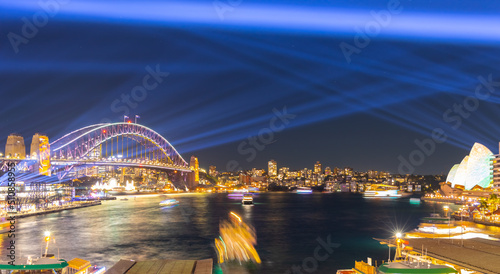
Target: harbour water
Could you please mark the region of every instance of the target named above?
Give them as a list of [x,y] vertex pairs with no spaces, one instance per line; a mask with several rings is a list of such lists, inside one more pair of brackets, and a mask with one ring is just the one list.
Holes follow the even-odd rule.
[[[127,200],[104,201],[103,205],[19,219],[16,224],[15,240],[16,256],[32,255],[37,257],[41,252],[44,231],[49,230],[56,239],[56,244],[51,244],[51,252],[67,260],[77,257],[89,260],[92,264],[110,267],[120,259],[146,260],[151,259],[193,259],[216,258],[213,239],[219,236],[219,221],[227,218],[230,211],[237,213],[248,223],[254,226],[257,232],[257,249],[263,264],[257,269],[256,273],[285,273],[293,267],[306,267],[314,273],[331,273],[336,269],[353,267],[355,260],[366,260],[366,256],[378,260],[387,260],[388,249],[371,238],[391,237],[398,231],[409,231],[417,226],[420,218],[442,209],[434,203],[410,204],[408,199],[366,199],[360,195],[345,193],[328,194],[262,193],[254,197],[254,206],[242,205],[240,200],[229,199],[227,194],[186,194],[155,196],[129,196]],[[10,240],[6,234],[1,234],[1,260],[7,260],[7,244]],[[176,198],[180,204],[170,208],[161,208],[158,203],[167,198]],[[320,242],[330,242],[333,246],[329,252]],[[244,273],[248,270],[242,265],[239,270]]]

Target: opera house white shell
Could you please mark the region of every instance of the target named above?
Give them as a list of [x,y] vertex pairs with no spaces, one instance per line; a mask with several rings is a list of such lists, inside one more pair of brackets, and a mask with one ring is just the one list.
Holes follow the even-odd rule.
[[484,188],[488,187],[492,182],[492,163],[493,153],[488,148],[481,144],[475,143],[471,150],[469,155],[464,158],[461,163],[453,166],[450,171],[447,178],[447,182],[451,183],[453,188],[457,185],[463,186],[467,191],[478,185]]

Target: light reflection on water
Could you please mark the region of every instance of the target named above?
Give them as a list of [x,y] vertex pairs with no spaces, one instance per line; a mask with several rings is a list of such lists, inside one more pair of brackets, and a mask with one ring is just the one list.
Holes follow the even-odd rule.
[[[360,196],[347,194],[323,194],[299,195],[292,193],[264,193],[254,198],[255,206],[244,206],[239,202],[229,199],[226,194],[199,194],[151,196],[104,202],[99,206],[19,219],[16,231],[16,254],[33,255],[38,256],[43,239],[43,231],[51,230],[56,239],[56,245],[51,244],[51,254],[58,251],[52,247],[59,246],[60,257],[69,260],[76,257],[88,260],[93,264],[109,267],[121,259],[147,260],[156,259],[195,259],[216,258],[213,243],[219,232],[219,221],[227,217],[230,211],[237,213],[248,223],[253,225],[257,232],[257,250],[263,262],[257,273],[282,273],[290,269],[292,265],[300,265],[305,258],[312,256],[317,245],[316,238],[330,235],[333,241],[341,244],[328,260],[319,263],[316,273],[330,273],[335,269],[352,267],[355,260],[365,259],[369,256],[382,260],[386,258],[387,250],[371,237],[388,237],[392,230],[403,225],[410,229],[416,227],[420,218],[428,215],[434,209],[424,203],[418,206],[410,205],[408,200],[386,200],[364,199]],[[161,208],[158,203],[167,198],[175,198],[180,202],[178,206],[171,208]],[[3,233],[0,253],[5,261],[7,236]]]

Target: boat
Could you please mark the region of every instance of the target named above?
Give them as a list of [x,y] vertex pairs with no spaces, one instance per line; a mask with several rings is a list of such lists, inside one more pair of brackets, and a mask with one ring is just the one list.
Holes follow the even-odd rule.
[[[250,225],[245,223],[241,217],[234,212],[230,212],[229,216],[229,220],[223,220],[219,225],[219,230],[220,234],[219,237],[214,239],[214,242],[217,254],[218,262],[219,264],[229,266],[233,264],[237,264],[241,266],[243,264],[257,266],[261,264],[262,262],[258,253],[255,247],[257,243],[256,232],[254,228]],[[228,274],[233,272],[227,271]]]
[[313,192],[311,188],[307,187],[301,187],[297,188],[294,192],[300,194],[309,194]]
[[[56,258],[54,254],[49,253],[49,245],[52,241],[55,245],[55,240],[53,236],[50,232],[46,231],[44,235],[44,239],[45,243],[42,244],[42,249],[45,244],[45,251],[41,253],[40,257],[36,257],[32,255],[22,256],[23,257],[16,255],[18,254],[6,255],[7,261],[3,260],[0,261],[0,273],[32,274],[55,273],[53,274],[70,273],[78,273],[101,274],[107,271],[105,267],[92,266],[90,262],[83,259],[77,258],[67,261],[58,257]],[[13,245],[11,240],[11,247]]]
[[365,191],[363,195],[367,198],[399,198],[403,196],[403,194],[399,191],[397,186],[386,185],[380,184],[372,184],[370,189]]
[[409,200],[410,204],[419,204],[421,203],[421,199],[419,198],[410,198]]
[[401,238],[402,234],[398,233],[395,240],[389,239],[383,240],[379,243],[388,245],[389,247],[396,246],[396,252],[395,257],[392,261],[389,254],[389,258],[387,262],[383,263],[377,267],[372,264],[372,259],[368,258],[367,262],[361,261],[355,261],[355,267],[351,269],[345,269],[337,271],[337,274],[357,274],[361,273],[370,274],[386,274],[393,273],[422,274],[449,274],[460,273],[449,264],[443,261],[437,260],[432,260],[432,257],[425,256],[413,251],[413,247],[409,246],[409,242]]
[[245,194],[243,195],[242,204],[245,205],[251,205],[255,204],[253,202],[253,198],[252,194]]
[[449,274],[458,273],[458,271],[446,265],[440,265],[429,263],[420,262],[404,261],[396,261],[394,262],[388,262],[383,264],[378,267],[377,273],[381,274],[390,273],[398,273],[429,274]]
[[172,206],[180,204],[178,203],[180,202],[175,199],[168,199],[161,201],[159,204],[159,205],[164,206]]
[[459,234],[472,230],[469,228],[465,228],[459,225],[456,225],[454,221],[449,217],[443,217],[436,213],[432,213],[430,217],[425,217],[421,219],[421,223],[418,225],[417,232],[420,232],[432,234],[436,234],[449,235]]
[[69,266],[68,262],[62,259],[48,258],[49,257],[34,258],[29,257],[25,258],[16,258],[14,264],[13,261],[5,262],[0,262],[0,273],[18,273],[22,274],[35,273],[63,273],[63,271],[67,271],[67,267]]

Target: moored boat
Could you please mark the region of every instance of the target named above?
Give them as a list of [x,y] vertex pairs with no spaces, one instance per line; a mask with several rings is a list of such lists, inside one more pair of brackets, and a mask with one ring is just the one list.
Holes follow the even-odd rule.
[[179,204],[179,203],[180,202],[175,199],[167,199],[159,203],[160,206],[173,206]]
[[397,261],[385,263],[378,267],[377,272],[381,274],[396,273],[426,274],[449,274],[458,273],[458,271],[452,268],[445,265],[440,265],[428,263],[419,262],[403,261]]

